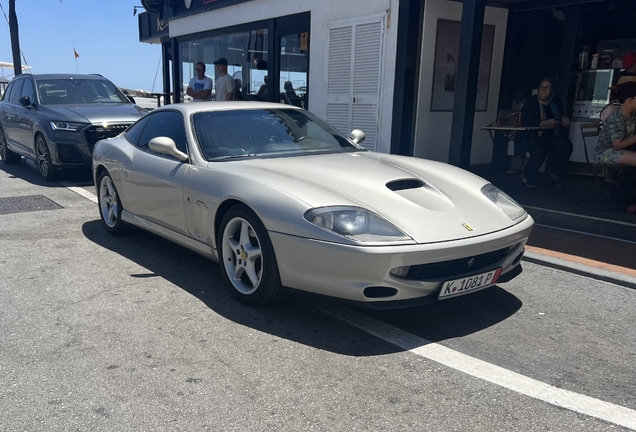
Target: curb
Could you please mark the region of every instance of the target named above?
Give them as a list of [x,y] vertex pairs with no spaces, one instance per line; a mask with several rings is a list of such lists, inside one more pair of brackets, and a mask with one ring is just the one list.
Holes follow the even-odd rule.
[[553,268],[577,274],[583,276],[602,281],[608,282],[628,288],[632,289],[636,289],[636,277],[593,267],[587,265],[549,256],[539,253],[533,252],[526,250],[522,260],[528,262]]

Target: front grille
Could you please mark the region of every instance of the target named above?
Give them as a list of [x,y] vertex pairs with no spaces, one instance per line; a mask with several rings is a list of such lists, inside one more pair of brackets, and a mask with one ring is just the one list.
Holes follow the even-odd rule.
[[424,280],[445,279],[454,277],[469,273],[477,273],[482,270],[485,270],[492,265],[508,256],[518,245],[513,246],[479,255],[454,260],[411,266],[408,273],[405,278],[411,280]]
[[92,126],[85,130],[84,132],[89,149],[91,154],[96,143],[100,140],[114,137],[125,131],[131,124],[110,124],[106,126]]

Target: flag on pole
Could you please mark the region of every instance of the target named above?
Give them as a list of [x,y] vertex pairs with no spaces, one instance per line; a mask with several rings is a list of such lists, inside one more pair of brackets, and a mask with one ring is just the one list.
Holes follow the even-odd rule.
[[79,58],[80,56],[75,49],[74,47],[74,53],[75,59]]

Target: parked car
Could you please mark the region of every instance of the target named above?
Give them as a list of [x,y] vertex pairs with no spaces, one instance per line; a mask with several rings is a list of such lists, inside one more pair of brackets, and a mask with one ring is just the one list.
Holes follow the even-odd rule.
[[520,261],[534,222],[524,209],[489,182],[468,172],[446,164],[416,158],[375,153],[358,146],[365,134],[355,129],[349,139],[307,111],[287,105],[253,102],[211,102],[170,105],[155,109],[117,137],[98,142],[93,153],[93,170],[101,220],[108,233],[121,234],[129,224],[148,230],[217,261],[230,291],[241,301],[252,304],[264,304],[278,299],[288,288],[334,297],[372,307],[396,307],[450,298],[511,280],[521,272]]
[[54,179],[60,169],[90,165],[94,144],[101,139],[118,135],[147,111],[134,104],[110,81],[98,75],[24,74],[12,79],[0,103],[0,156],[5,164],[14,164],[20,161],[21,156],[34,160],[42,176],[48,180]]

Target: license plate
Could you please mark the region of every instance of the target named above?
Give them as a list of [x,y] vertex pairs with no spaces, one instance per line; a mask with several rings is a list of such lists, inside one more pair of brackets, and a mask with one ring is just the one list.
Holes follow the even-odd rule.
[[502,269],[500,268],[486,273],[445,282],[444,283],[440,292],[438,299],[443,299],[457,296],[465,294],[487,287],[496,283],[498,279]]

